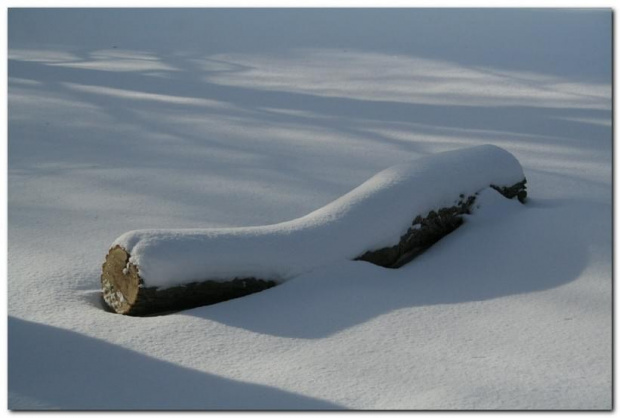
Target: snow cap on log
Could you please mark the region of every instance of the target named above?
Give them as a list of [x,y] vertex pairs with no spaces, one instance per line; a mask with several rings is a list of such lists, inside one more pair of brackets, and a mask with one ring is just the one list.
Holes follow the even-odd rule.
[[[138,314],[150,308],[140,301],[140,293],[158,299],[167,292],[172,299],[187,298],[188,294],[201,293],[196,286],[201,283],[209,284],[207,293],[218,287],[234,288],[232,281],[241,289],[261,290],[328,263],[346,259],[360,259],[374,262],[370,255],[395,247],[385,264],[397,264],[395,258],[403,256],[402,240],[414,232],[413,224],[441,210],[453,217],[466,213],[476,193],[491,186],[509,198],[525,199],[525,179],[521,165],[513,155],[497,146],[484,145],[430,155],[397,165],[380,172],[350,192],[321,208],[303,217],[273,225],[235,228],[160,230],[138,230],[125,233],[114,242],[106,260],[102,282],[106,302],[117,312]],[[203,303],[199,300],[185,306],[198,306],[214,302]],[[451,221],[446,233],[458,226]],[[126,282],[139,289],[130,291]],[[222,300],[230,298],[226,292]]]

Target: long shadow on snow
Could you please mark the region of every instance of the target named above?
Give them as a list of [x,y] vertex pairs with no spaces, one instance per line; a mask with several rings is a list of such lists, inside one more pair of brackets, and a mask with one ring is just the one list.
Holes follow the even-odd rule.
[[543,200],[542,204],[530,208],[516,207],[507,213],[484,219],[471,218],[460,228],[440,241],[411,263],[397,270],[386,269],[363,262],[351,261],[333,265],[301,276],[269,290],[243,298],[187,311],[182,313],[261,333],[296,338],[322,338],[399,309],[480,301],[555,288],[576,279],[587,264],[589,246],[607,237],[609,226],[588,223],[588,219],[607,219],[610,209],[603,205],[593,207],[585,202],[568,206],[563,201],[556,204]]
[[[244,141],[240,144],[219,133],[193,129],[185,125],[179,126],[150,116],[163,111],[168,115],[193,116],[198,119],[203,118],[205,114],[239,118],[250,121],[258,121],[266,126],[283,126],[287,124],[303,122],[308,126],[321,127],[321,122],[314,119],[278,115],[245,105],[242,109],[227,110],[198,108],[178,103],[162,103],[107,96],[96,93],[70,90],[60,80],[82,81],[86,85],[100,85],[102,80],[108,80],[104,87],[124,88],[127,77],[139,86],[145,83],[157,91],[161,90],[157,85],[192,86],[191,91],[199,90],[208,84],[199,80],[203,74],[188,64],[181,81],[167,79],[165,84],[145,74],[119,74],[111,76],[105,71],[55,68],[39,64],[40,75],[30,74],[45,84],[30,89],[33,95],[50,95],[54,93],[75,98],[93,105],[102,110],[120,126],[134,127],[140,131],[137,138],[132,129],[110,131],[109,127],[89,126],[72,127],[69,131],[66,125],[52,120],[34,136],[31,131],[36,123],[43,123],[49,116],[44,116],[33,123],[11,123],[11,137],[21,138],[18,142],[9,140],[10,166],[32,166],[32,170],[43,175],[44,170],[29,151],[34,149],[48,161],[76,165],[76,158],[70,150],[81,149],[80,162],[88,154],[94,167],[117,168],[121,167],[187,170],[189,175],[211,175],[219,169],[230,171],[230,175],[241,181],[258,177],[277,176],[276,181],[284,181],[300,188],[316,187],[316,183],[321,184],[321,190],[331,190],[335,196],[347,191],[337,185],[334,179],[314,176],[301,166],[299,147],[282,147],[267,138],[262,141]],[[181,185],[165,190],[165,184],[158,184],[152,193],[164,198],[201,206],[203,201],[196,203],[196,194],[185,191]],[[310,152],[316,160],[323,162],[333,160],[348,173],[360,168],[350,164],[345,169],[342,162],[344,149],[339,153],[304,148],[303,156],[307,160]],[[232,172],[230,163],[222,162],[212,150],[253,157]],[[360,141],[377,139],[378,135],[364,137],[364,132],[347,127],[347,123],[329,122],[322,125],[328,129],[347,130]],[[125,181],[118,181],[119,193],[150,194],[150,190],[133,188]],[[150,139],[163,134],[176,139],[175,144],[168,141],[163,144]],[[55,137],[55,141],[37,141],[36,146],[28,142],[28,138],[38,138],[42,135]],[[403,147],[402,143],[382,136],[381,142]],[[417,145],[407,144],[403,150],[411,152]],[[89,55],[84,51],[83,60],[89,62]],[[106,188],[115,180],[107,179]],[[16,68],[21,68],[21,62],[15,61]],[[29,162],[18,161],[22,155]],[[115,153],[114,159],[108,158],[111,152]],[[134,86],[126,91],[137,91]],[[23,75],[19,69],[14,75]],[[67,79],[66,71],[73,75]],[[193,92],[194,99],[201,96]],[[209,203],[217,206],[217,200]],[[196,149],[205,151],[196,153]]]
[[[372,101],[216,85],[203,80],[209,72],[199,69],[189,56],[183,57],[159,56],[166,64],[179,70],[170,72],[171,79],[163,81],[144,72],[124,73],[53,66],[9,59],[10,75],[38,80],[44,84],[30,89],[34,95],[56,93],[92,104],[110,116],[121,129],[112,130],[107,126],[72,126],[53,120],[43,128],[34,126],[46,122],[35,117],[27,123],[11,122],[10,137],[20,141],[9,140],[10,167],[30,167],[33,172],[42,174],[41,160],[72,165],[85,162],[112,170],[128,167],[157,169],[165,176],[165,169],[186,170],[188,176],[212,176],[219,172],[227,172],[227,178],[246,184],[257,178],[300,189],[329,191],[334,197],[347,192],[350,187],[314,170],[318,164],[337,168],[348,175],[360,170],[362,164],[347,156],[354,147],[364,148],[371,144],[398,149],[403,154],[426,154],[429,150],[424,142],[399,140],[360,128],[357,120],[389,121],[405,124],[412,133],[434,135],[458,135],[444,130],[479,129],[496,129],[506,133],[554,134],[545,140],[549,145],[561,142],[578,150],[588,145],[582,138],[608,138],[610,128],[581,122],[552,119],[556,117],[607,117],[610,111],[589,109],[544,109],[524,107],[445,106]],[[203,128],[194,128],[151,117],[162,112],[168,115],[191,116],[199,120],[206,115],[216,114],[262,124],[276,130],[281,127],[329,131],[349,138],[334,149],[319,147],[301,147],[264,137],[231,141],[226,135]],[[150,182],[138,186],[122,179],[97,174],[91,179],[105,189],[112,187],[121,195],[152,196],[194,207],[209,207],[225,213],[229,200],[198,196],[194,190],[178,183]],[[131,99],[69,89],[63,82],[68,82],[138,92],[194,98],[212,98],[234,104],[234,109],[205,109],[181,104]],[[249,156],[240,167],[218,157],[218,153]],[[291,109],[326,117],[275,114],[270,108]],[[492,131],[474,133],[476,138],[497,143],[497,134]],[[256,213],[268,212],[269,207],[266,201],[257,201]],[[544,138],[520,138],[519,143],[540,143]],[[85,49],[79,56],[86,62],[93,59]],[[55,141],[41,141],[37,138],[50,135]],[[166,134],[167,141],[150,140]],[[196,219],[198,227],[208,220]],[[260,224],[260,215],[252,224]],[[291,217],[300,215],[292,210]],[[368,176],[358,176],[360,182]],[[231,71],[240,71],[234,65]]]
[[172,410],[313,409],[342,409],[338,405],[262,385],[240,382],[161,361],[109,343],[66,330],[9,317],[8,322],[8,375],[9,409],[23,409],[19,402],[24,399],[36,402],[40,407],[27,407],[34,409],[92,410]]
[[[445,127],[473,129],[492,129],[531,134],[558,136],[580,142],[586,133],[591,134],[592,127],[583,128],[583,123],[565,120],[559,133],[557,124],[549,123],[549,118],[564,117],[592,117],[606,119],[611,118],[611,111],[598,109],[546,108],[527,106],[478,106],[438,105],[368,100],[340,97],[326,97],[309,94],[267,90],[244,87],[213,84],[203,79],[197,82],[194,65],[185,64],[181,58],[175,57],[175,64],[183,66],[179,78],[165,81],[138,73],[125,73],[62,67],[9,59],[8,66],[9,76],[25,78],[51,83],[74,83],[148,93],[178,96],[189,98],[211,98],[230,103],[243,108],[266,107],[318,112],[324,115],[359,119],[409,123],[414,122]],[[607,127],[594,127],[602,132],[607,132]]]
[[[357,127],[357,120],[405,123],[416,133],[437,135],[437,129],[475,130],[477,136],[490,136],[493,141],[499,132],[549,137],[549,142],[556,144],[560,140],[577,148],[584,147],[583,137],[609,138],[608,126],[593,126],[578,119],[591,118],[610,119],[610,110],[567,108],[542,108],[526,106],[472,106],[436,105],[365,100],[341,97],[324,97],[308,94],[219,85],[208,82],[205,78],[210,72],[196,66],[191,55],[185,57],[160,55],[161,60],[179,71],[170,71],[170,78],[164,83],[145,72],[123,73],[74,68],[67,68],[9,59],[9,75],[41,81],[48,90],[75,97],[95,105],[117,121],[158,134],[164,133],[181,141],[189,141],[195,145],[259,156],[263,159],[268,158],[270,166],[277,167],[284,161],[294,161],[286,167],[294,170],[296,156],[262,141],[244,143],[242,147],[233,141],[217,140],[217,135],[194,131],[184,126],[170,126],[169,122],[143,117],[165,110],[168,114],[193,115],[198,119],[205,113],[256,121],[275,127],[293,123],[310,128],[322,127],[357,139],[361,146],[370,141],[394,147],[406,152],[427,153],[423,144],[397,140],[375,132],[368,132]],[[198,99],[211,98],[233,104],[237,109],[201,109],[177,103],[157,103],[105,96],[92,92],[82,92],[68,89],[63,82],[68,82],[140,93],[172,95],[176,97]],[[140,161],[157,161],[157,166],[168,166],[172,157],[169,143],[163,149],[154,143],[146,149],[128,138],[119,137],[117,141],[124,152],[117,156],[115,164],[127,164],[133,167]],[[268,108],[290,109],[326,116],[321,118],[302,116],[273,114]],[[84,138],[91,138],[89,147],[109,149],[113,138],[107,136],[98,140],[90,131]],[[185,155],[184,167],[189,159],[198,166],[205,163],[194,155]],[[82,51],[81,56],[86,63],[91,59],[87,51]],[[71,136],[58,134],[59,139]],[[145,152],[153,155],[145,159]],[[233,66],[232,72],[240,71]],[[13,148],[19,144],[9,143]],[[527,141],[521,137],[520,142]]]
[[[60,67],[9,59],[10,75],[43,81],[43,87],[32,88],[34,94],[43,90],[76,98],[100,108],[121,126],[128,126],[138,130],[138,139],[133,129],[111,132],[106,128],[88,127],[74,128],[68,133],[65,124],[52,123],[33,136],[31,124],[11,123],[11,137],[20,137],[20,141],[9,141],[10,166],[17,164],[21,154],[34,163],[34,169],[40,172],[40,166],[29,150],[35,149],[47,161],[74,163],[76,156],[66,150],[82,149],[79,161],[88,153],[92,162],[113,169],[124,167],[164,169],[168,167],[187,169],[189,175],[211,175],[218,170],[232,171],[230,163],[222,162],[212,150],[249,156],[241,169],[236,167],[233,175],[237,181],[275,176],[275,182],[285,182],[296,188],[316,187],[319,183],[322,190],[330,190],[334,196],[348,191],[331,178],[313,173],[313,162],[340,167],[342,172],[350,173],[361,167],[355,161],[344,157],[353,146],[363,148],[372,142],[383,147],[393,147],[406,154],[426,154],[428,150],[424,142],[398,140],[359,127],[357,121],[363,120],[388,121],[406,124],[408,130],[417,134],[446,135],[445,130],[485,130],[474,133],[476,138],[497,142],[497,131],[527,135],[518,139],[521,144],[534,141],[541,142],[543,138],[527,138],[528,135],[552,135],[544,141],[555,146],[561,141],[577,150],[589,145],[584,139],[609,138],[609,127],[597,126],[578,121],[560,120],[555,118],[609,118],[610,111],[593,109],[544,109],[531,107],[446,106],[362,100],[218,85],[203,81],[209,71],[199,69],[191,58],[159,56],[165,63],[180,70],[170,72],[171,79],[162,80],[142,72],[123,73]],[[263,138],[255,140],[231,141],[224,135],[204,129],[197,129],[148,116],[163,112],[169,115],[192,116],[199,120],[206,114],[218,114],[223,117],[240,118],[277,129],[293,125],[302,129],[324,130],[345,135],[352,140],[334,150],[317,147],[303,147],[303,160],[299,147]],[[176,103],[164,103],[136,100],[68,89],[62,82],[68,82],[145,93],[170,95],[188,98],[212,98],[233,104],[235,109],[203,109]],[[178,184],[171,188],[162,183],[135,188],[123,180],[113,185],[121,193],[154,195],[193,206],[217,205],[217,201],[204,202]],[[321,117],[276,114],[268,108],[290,109],[326,116]],[[27,138],[37,138],[42,135],[55,136],[55,141],[29,143]],[[151,136],[162,135],[176,139],[162,142],[150,140]],[[87,51],[82,51],[81,58],[87,62],[92,59]],[[109,179],[105,186],[110,187],[113,180]],[[108,157],[114,151],[114,160]]]

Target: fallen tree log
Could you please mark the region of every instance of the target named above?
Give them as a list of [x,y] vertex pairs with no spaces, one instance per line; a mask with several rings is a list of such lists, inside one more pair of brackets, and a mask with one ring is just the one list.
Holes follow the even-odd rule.
[[521,166],[514,156],[501,148],[487,145],[436,154],[392,167],[379,173],[339,199],[301,218],[279,224],[256,227],[178,230],[147,230],[131,231],[119,237],[112,245],[104,263],[101,279],[103,300],[113,312],[131,315],[148,315],[206,305],[261,291],[303,273],[335,261],[347,259],[367,261],[381,266],[395,268],[402,266],[462,223],[462,215],[469,212],[479,191],[490,186],[509,199],[516,197],[523,203],[526,198],[526,182]]

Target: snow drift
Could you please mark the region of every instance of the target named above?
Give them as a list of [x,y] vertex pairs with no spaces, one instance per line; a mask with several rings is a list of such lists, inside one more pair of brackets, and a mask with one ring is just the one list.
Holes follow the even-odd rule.
[[140,230],[127,232],[114,241],[103,267],[102,282],[104,301],[117,312],[135,314],[211,303],[259,291],[321,266],[346,259],[361,259],[388,267],[397,265],[421,247],[428,246],[460,224],[461,217],[475,201],[475,195],[484,188],[492,187],[508,197],[525,198],[525,179],[521,165],[511,153],[492,145],[483,145],[433,155],[395,166],[382,171],[339,199],[303,217],[274,225],[234,228],[162,230]]

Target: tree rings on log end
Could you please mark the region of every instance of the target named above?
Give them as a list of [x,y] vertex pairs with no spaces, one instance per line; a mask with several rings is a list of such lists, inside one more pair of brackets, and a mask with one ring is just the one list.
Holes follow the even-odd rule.
[[129,262],[130,255],[120,246],[116,246],[110,250],[103,265],[103,270],[101,279],[103,298],[107,305],[116,312],[122,314],[129,313],[138,298],[141,282],[136,266]]
[[139,275],[137,266],[129,262],[130,254],[121,247],[117,246],[111,249],[106,257],[101,278],[103,300],[114,313],[136,316],[142,316],[164,314],[216,303],[262,291],[276,285],[276,281],[253,278],[236,278],[228,280],[207,280],[183,284],[167,288],[146,287],[142,279]]

